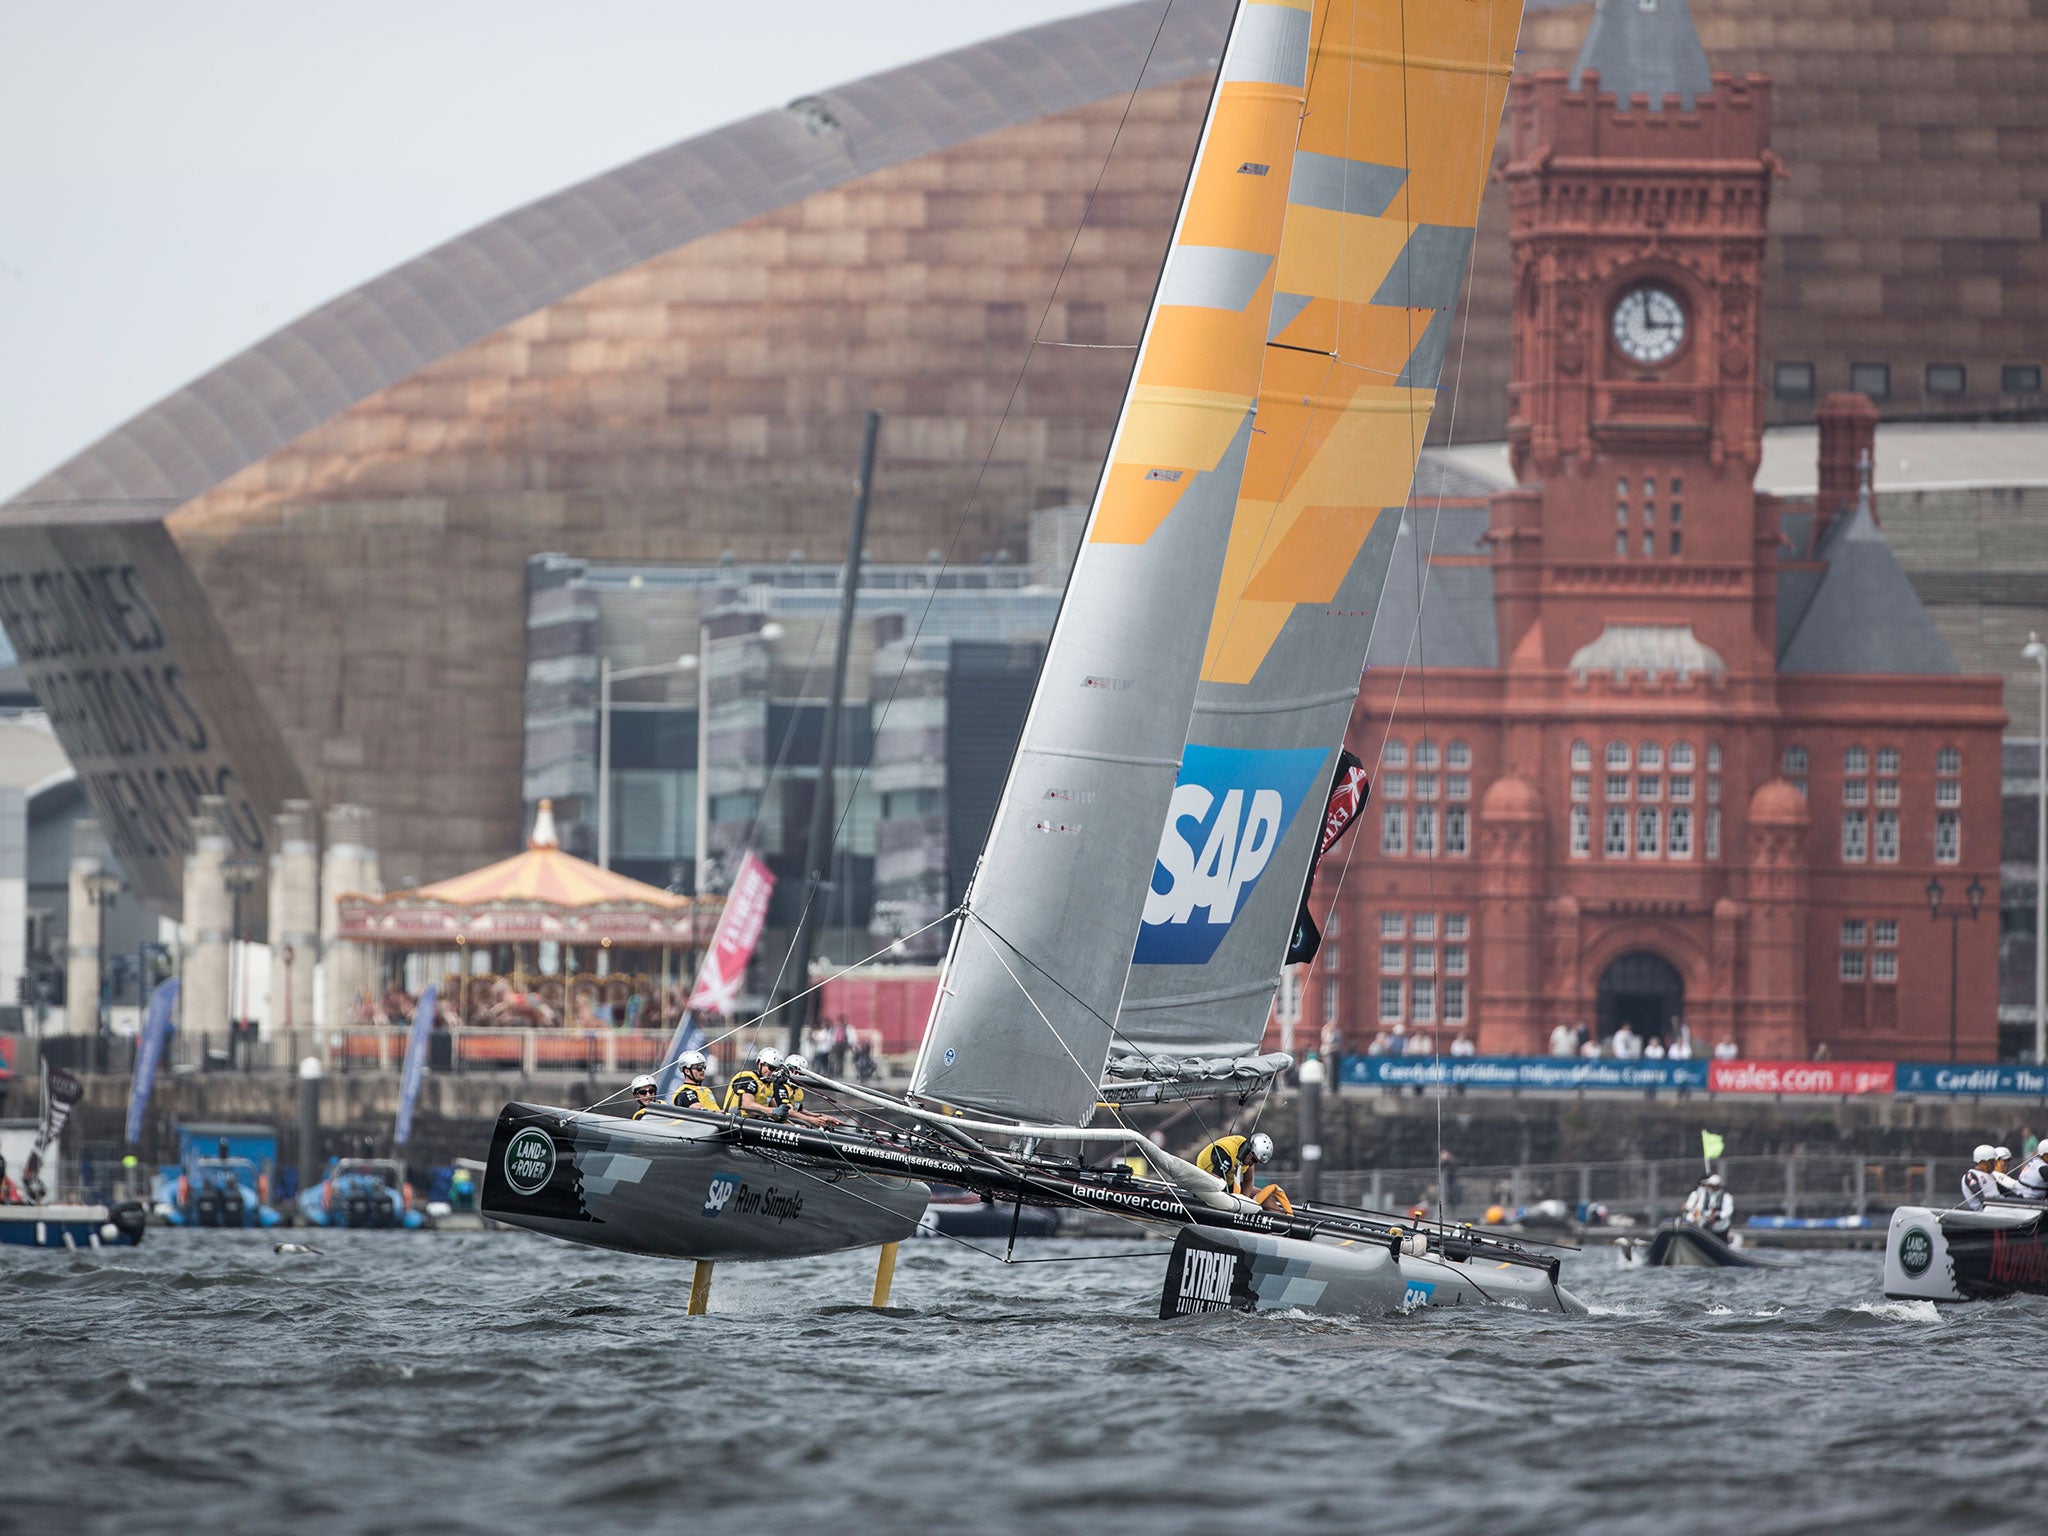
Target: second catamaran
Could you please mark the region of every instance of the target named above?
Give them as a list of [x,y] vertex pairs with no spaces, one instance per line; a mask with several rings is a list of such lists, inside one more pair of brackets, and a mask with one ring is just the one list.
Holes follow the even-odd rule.
[[[508,1107],[484,1193],[492,1215],[618,1246],[710,1259],[894,1241],[913,1197],[902,1181],[935,1178],[1019,1202],[1096,1207],[1179,1229],[1161,1312],[1284,1307],[1356,1312],[1498,1300],[1572,1311],[1553,1259],[1467,1232],[1410,1229],[1385,1216],[1312,1207],[1276,1217],[1102,1113],[1129,1102],[1251,1090],[1290,1063],[1258,1050],[1283,962],[1314,952],[1306,897],[1337,810],[1363,797],[1363,772],[1342,743],[1435,394],[1520,27],[1521,0],[1246,0],[1239,6],[1110,451],[1000,805],[956,926],[907,1103],[831,1084],[895,1118],[896,1132],[847,1134],[690,1114],[626,1133],[570,1112]],[[816,1186],[836,1230],[758,1239],[675,1214],[709,1208],[704,1181],[720,1159]],[[528,1196],[499,1167],[520,1137],[556,1150],[551,1184]],[[1087,1166],[1083,1147],[1122,1143],[1144,1151],[1159,1179]],[[577,1233],[541,1216],[573,1183]],[[643,1164],[628,1217],[615,1170]],[[606,1163],[595,1183],[577,1171],[580,1144]],[[667,1233],[649,1234],[649,1205],[668,1209]]]

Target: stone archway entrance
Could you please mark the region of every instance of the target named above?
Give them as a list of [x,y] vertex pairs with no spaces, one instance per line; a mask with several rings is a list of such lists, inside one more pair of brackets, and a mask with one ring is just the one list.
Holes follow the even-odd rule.
[[1663,958],[1649,951],[1634,951],[1620,956],[1607,967],[1599,981],[1597,1000],[1598,1034],[1603,1039],[1614,1034],[1625,1021],[1643,1039],[1674,1036],[1676,1020],[1684,1010],[1684,983],[1678,971]]

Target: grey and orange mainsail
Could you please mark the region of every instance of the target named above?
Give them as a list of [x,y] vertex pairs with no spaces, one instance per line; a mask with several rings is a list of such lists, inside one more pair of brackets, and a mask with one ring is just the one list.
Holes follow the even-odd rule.
[[1255,1048],[1285,952],[1435,390],[1519,30],[1520,0],[1245,0],[1238,11],[1110,455],[1001,803],[967,900],[912,1085],[923,1098],[1048,1123],[1086,1123],[1110,1048],[1181,1055]]

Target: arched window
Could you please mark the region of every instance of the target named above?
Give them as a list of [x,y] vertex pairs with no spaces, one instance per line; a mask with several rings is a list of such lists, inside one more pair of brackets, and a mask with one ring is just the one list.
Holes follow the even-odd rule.
[[1471,752],[1469,743],[1462,739],[1454,739],[1449,743],[1446,753],[1446,765],[1453,770],[1468,769],[1471,764]]
[[1589,769],[1592,765],[1592,752],[1589,744],[1582,740],[1573,742],[1570,751],[1570,764],[1573,769]]
[[1437,767],[1440,761],[1438,748],[1435,742],[1427,738],[1423,738],[1416,744],[1414,756],[1414,766],[1419,769],[1429,769]]
[[1389,738],[1385,743],[1382,756],[1384,767],[1399,768],[1405,767],[1407,763],[1407,748],[1405,742],[1397,738]]
[[1672,743],[1669,750],[1669,765],[1673,771],[1689,771],[1696,765],[1693,745],[1688,741],[1681,740]]
[[1955,746],[1944,746],[1937,751],[1936,770],[1939,775],[1955,775],[1960,773],[1960,752]]
[[1848,748],[1844,754],[1843,769],[1845,774],[1860,775],[1868,773],[1868,750],[1860,745]]
[[1631,765],[1630,749],[1625,741],[1615,740],[1607,744],[1605,760],[1607,768],[1611,770],[1627,770]]
[[1639,744],[1637,751],[1637,766],[1645,770],[1655,770],[1661,768],[1663,760],[1662,748],[1659,743],[1647,740]]

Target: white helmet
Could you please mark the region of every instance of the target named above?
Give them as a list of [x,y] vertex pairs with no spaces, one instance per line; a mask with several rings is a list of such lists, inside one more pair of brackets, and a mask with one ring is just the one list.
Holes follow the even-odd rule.
[[795,1074],[801,1074],[809,1069],[806,1058],[801,1053],[791,1053],[783,1058],[782,1066],[785,1071]]
[[630,1085],[630,1091],[637,1093],[643,1089],[650,1090],[655,1090],[659,1087],[654,1076],[647,1074],[641,1074],[633,1079]]
[[678,1072],[706,1068],[708,1064],[707,1058],[703,1052],[695,1050],[689,1050],[682,1053],[677,1060]]
[[1997,1149],[1989,1144],[1981,1144],[1976,1147],[1973,1156],[1973,1162],[1982,1163],[1995,1160]]
[[1994,1159],[2000,1161],[2005,1161],[2010,1160],[2013,1154],[2009,1148],[2002,1146],[1998,1146],[1994,1152]]
[[760,1069],[772,1071],[780,1067],[783,1061],[782,1051],[772,1046],[761,1046],[755,1054],[755,1063]]
[[1716,1173],[1708,1176],[1704,1182],[1709,1188],[1718,1189],[1722,1187],[1724,1181],[1720,1174]]
[[1248,1138],[1243,1149],[1244,1161],[1251,1163],[1269,1163],[1274,1155],[1274,1144],[1270,1136],[1263,1133],[1256,1133]]

